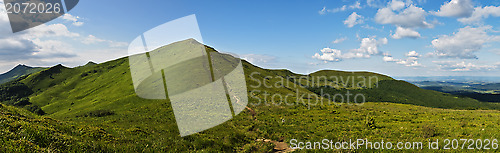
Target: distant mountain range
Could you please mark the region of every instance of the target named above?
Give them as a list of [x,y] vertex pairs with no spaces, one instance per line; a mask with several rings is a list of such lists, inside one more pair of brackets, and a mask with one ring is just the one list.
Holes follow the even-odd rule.
[[21,65],[18,65],[11,70],[3,74],[0,74],[0,84],[2,84],[6,82],[14,80],[21,77],[25,75],[28,75],[33,73],[38,72],[46,68],[42,67],[32,67],[20,64]]
[[464,97],[469,97],[480,101],[487,102],[500,102],[500,83],[490,83],[479,81],[480,82],[470,81],[465,81],[461,82],[457,81],[416,81],[412,83],[424,89],[432,90],[451,94]]
[[410,82],[414,82],[431,81],[437,81],[456,82],[479,82],[496,83],[500,83],[500,76],[413,76],[409,77],[395,77],[396,79],[403,80]]

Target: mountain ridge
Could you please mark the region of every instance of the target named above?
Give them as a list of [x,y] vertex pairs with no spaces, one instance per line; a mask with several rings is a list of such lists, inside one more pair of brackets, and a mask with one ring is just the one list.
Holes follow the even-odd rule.
[[0,84],[2,84],[19,78],[25,75],[28,75],[42,70],[46,68],[42,67],[33,67],[22,64],[19,64],[10,70],[2,74],[0,74]]
[[[170,99],[147,100],[136,95],[132,81],[128,56],[95,65],[71,68],[58,65],[15,80],[16,85],[34,91],[27,97],[33,105],[40,106],[46,114],[42,117],[79,125],[91,126],[91,132],[86,131],[87,127],[76,127],[69,126],[61,128],[78,138],[83,135],[82,140],[87,140],[83,146],[89,145],[94,147],[76,148],[84,150],[98,150],[95,152],[152,152],[213,151],[236,152],[267,152],[276,151],[271,144],[255,141],[260,138],[286,142],[294,138],[303,138],[307,140],[320,140],[326,138],[345,141],[345,135],[362,138],[403,139],[419,141],[430,138],[465,137],[462,131],[474,131],[470,135],[487,132],[486,137],[496,137],[499,114],[497,110],[471,110],[436,109],[431,106],[423,107],[412,97],[397,98],[397,96],[419,91],[425,94],[430,94],[425,90],[403,82],[396,89],[390,86],[399,82],[388,76],[367,72],[320,71],[307,75],[296,74],[288,70],[270,70],[257,67],[242,59],[249,99],[248,108],[229,121],[199,133],[184,137],[180,137]],[[321,95],[307,88],[325,86],[338,91],[364,91],[369,94],[375,92],[385,95],[385,99],[395,97],[391,103],[376,101],[358,105],[338,102],[330,104],[331,100],[313,97]],[[32,140],[36,145],[47,149],[65,152],[63,145],[46,145],[45,137]],[[478,102],[473,100],[455,97],[431,91],[432,96],[436,96],[461,101]],[[366,84],[360,86],[359,82],[371,77],[378,78],[372,87]],[[287,102],[270,98],[269,94],[276,95],[291,95]],[[459,124],[455,122],[453,116],[467,119],[468,123]],[[455,133],[441,129],[442,127],[464,129]],[[305,101],[321,100],[325,105],[314,105]],[[23,128],[38,124],[36,120],[22,124]],[[428,124],[437,124],[439,128],[430,128],[431,132],[425,131]],[[13,146],[17,140],[6,138],[8,145]],[[215,49],[205,45],[207,51],[216,53]],[[485,131],[480,131],[481,123],[486,123]],[[438,99],[429,102],[440,104]],[[325,81],[321,76],[328,76]],[[378,90],[378,87],[389,90]],[[301,94],[314,95],[309,97]],[[99,142],[97,146],[92,141]],[[386,131],[397,131],[392,133]]]

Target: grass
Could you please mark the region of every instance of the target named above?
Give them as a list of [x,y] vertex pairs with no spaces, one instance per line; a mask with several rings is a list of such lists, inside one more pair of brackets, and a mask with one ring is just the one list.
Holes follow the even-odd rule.
[[[255,111],[255,114],[247,109],[230,120],[212,128],[196,134],[180,137],[170,99],[149,100],[138,97],[135,93],[129,68],[129,58],[123,58],[100,64],[69,68],[59,65],[30,75],[18,80],[34,92],[29,96],[30,102],[42,108],[46,115],[39,116],[18,108],[2,105],[1,110],[5,112],[22,112],[24,117],[2,113],[0,126],[4,126],[1,138],[5,144],[0,151],[21,152],[48,152],[47,149],[64,152],[236,152],[272,152],[275,145],[255,140],[260,139],[282,140],[287,143],[292,139],[304,141],[320,141],[324,139],[339,140],[347,140],[351,138],[365,138],[375,141],[379,140],[390,141],[423,141],[449,138],[500,139],[500,112],[496,110],[458,110],[426,107],[411,105],[414,98],[405,104],[399,104],[399,99],[390,103],[377,101],[365,103],[361,105],[339,104],[312,105],[300,103],[293,105],[250,105],[263,101],[266,97],[266,93],[285,95],[291,94],[292,103],[303,100],[312,100],[307,97],[296,96],[297,92],[306,94],[317,95],[305,85],[320,86],[333,83],[339,86],[335,90],[377,90],[370,83],[364,86],[350,85],[345,78],[354,76],[354,82],[375,76],[382,82],[370,82],[382,88],[384,80],[389,81],[394,79],[379,74],[364,72],[321,71],[308,75],[295,74],[287,70],[268,70],[257,67],[243,61],[250,103],[248,107]],[[337,76],[344,81],[327,80],[327,82],[315,81],[313,76]],[[29,127],[34,130],[25,134],[18,127]],[[440,99],[444,97],[433,91],[432,97]],[[411,95],[411,91],[406,91],[397,96]],[[426,96],[428,91],[414,89]],[[22,139],[27,135],[32,135],[35,139]],[[206,47],[207,52],[214,52],[214,48]],[[273,86],[267,88],[264,84]],[[391,94],[398,93],[391,90]],[[465,100],[452,98],[460,101]],[[21,146],[17,145],[19,140]]]
[[11,106],[0,104],[0,141],[3,143],[0,146],[0,152],[80,152],[85,149],[88,152],[96,152],[111,151],[112,147],[106,145],[110,145],[109,141],[116,141],[116,139],[112,137],[102,129],[97,127],[81,125],[76,125],[72,123],[58,121],[48,117],[39,116],[28,111]]
[[[387,102],[410,104],[437,108],[458,109],[485,109],[500,110],[500,104],[496,103],[480,102],[471,98],[464,97],[460,97],[453,95],[429,90],[425,90],[407,82],[394,80],[383,80],[378,83],[378,87],[374,88],[358,89],[347,89],[345,88],[339,89],[328,87],[311,87],[307,88],[319,95],[323,94],[326,95],[330,95],[330,100],[336,94],[346,95],[349,92],[354,95],[361,94],[366,98],[366,101]],[[337,97],[336,101],[341,101],[341,99]]]

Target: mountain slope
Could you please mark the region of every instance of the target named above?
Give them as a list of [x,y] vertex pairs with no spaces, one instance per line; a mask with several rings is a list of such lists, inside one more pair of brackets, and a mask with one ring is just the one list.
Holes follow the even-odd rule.
[[[110,145],[131,152],[174,151],[224,151],[228,152],[243,151],[273,151],[273,145],[254,141],[262,138],[287,141],[294,138],[309,140],[319,140],[326,138],[340,140],[346,139],[345,135],[361,138],[369,136],[388,140],[402,138],[409,140],[427,140],[428,136],[419,136],[423,125],[446,123],[434,129],[441,132],[429,136],[443,138],[460,136],[465,137],[482,134],[486,137],[498,137],[498,133],[491,129],[497,129],[500,122],[498,111],[455,111],[387,103],[367,103],[361,106],[342,103],[335,105],[319,105],[313,106],[309,103],[302,103],[308,100],[316,100],[318,96],[307,88],[333,85],[338,90],[377,90],[385,86],[383,81],[395,81],[390,77],[373,73],[362,72],[321,71],[308,75],[295,74],[287,70],[268,70],[257,67],[245,61],[243,63],[249,96],[249,108],[229,121],[200,133],[184,137],[180,137],[172,107],[169,99],[152,100],[142,99],[136,95],[132,81],[128,57],[99,64],[73,68],[58,65],[17,80],[34,92],[29,97],[30,102],[42,108],[49,117],[83,126],[93,126],[102,128],[104,132],[121,141],[112,141]],[[388,96],[399,96],[412,92],[398,92],[400,88],[427,94],[426,90],[411,87],[403,83],[390,92],[384,91],[380,94],[389,94]],[[447,131],[443,129],[459,127],[455,120],[441,120],[453,116],[460,116],[468,121],[460,132]],[[365,121],[367,117],[377,118],[377,125],[366,128]],[[269,99],[270,95],[292,95],[289,100]],[[216,53],[212,47],[204,47],[210,53]],[[480,127],[488,127],[485,134],[479,131]],[[303,94],[316,95],[311,97],[299,96]],[[360,84],[372,77],[373,81]],[[422,114],[409,117],[408,113]],[[470,133],[463,135],[463,131],[475,131]],[[457,102],[470,100],[458,98]],[[411,102],[407,104],[417,104],[421,101]],[[386,133],[393,130],[400,133]],[[338,81],[330,76],[337,76]],[[174,67],[170,72],[177,71]],[[330,100],[321,99],[326,103]],[[376,130],[369,130],[374,126]],[[479,126],[482,122],[487,124]],[[326,81],[322,76],[327,76]]]
[[2,84],[16,79],[21,77],[22,76],[31,74],[42,70],[46,68],[40,67],[30,67],[25,65],[21,65],[21,64],[15,67],[11,70],[3,74],[0,74],[0,84]]
[[[71,123],[58,121],[48,117],[39,116],[25,110],[11,106],[0,104],[0,141],[2,145],[0,145],[0,152],[81,152],[82,150],[86,150],[90,152],[94,152],[113,151],[108,149],[112,147],[106,147],[105,141],[112,142],[117,140],[111,136],[101,128],[97,127],[81,125],[75,125]],[[105,150],[102,148],[109,148]]]

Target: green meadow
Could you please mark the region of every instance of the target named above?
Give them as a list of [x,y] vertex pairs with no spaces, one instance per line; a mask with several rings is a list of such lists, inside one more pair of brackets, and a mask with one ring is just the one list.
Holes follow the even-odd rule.
[[[422,89],[403,81],[397,81],[388,76],[366,72],[321,71],[307,75],[296,74],[286,70],[274,70],[264,69],[243,61],[249,100],[248,108],[227,122],[199,133],[183,137],[180,136],[172,107],[168,98],[163,100],[149,100],[138,97],[134,91],[128,58],[122,58],[113,61],[70,68],[59,65],[36,72],[2,85],[2,92],[0,110],[0,152],[222,152],[272,152],[279,151],[275,143],[256,140],[269,140],[289,144],[292,139],[300,141],[321,141],[325,139],[337,141],[347,141],[351,139],[368,139],[374,141],[408,142],[413,141],[425,142],[423,150],[379,150],[390,152],[436,152],[427,148],[427,141],[450,139],[500,139],[500,105],[496,103],[485,103],[469,98],[457,97],[444,93]],[[354,103],[326,97],[325,93],[347,95],[348,92],[365,95],[363,103]],[[355,152],[367,150],[294,150],[298,152]],[[481,150],[472,150],[452,149],[451,152],[475,151],[496,152],[499,149]],[[15,106],[17,101],[23,99],[28,101],[27,105]],[[39,107],[44,113],[35,110],[27,111],[26,106]],[[219,54],[212,47],[205,47],[208,53]],[[182,73],[175,69],[165,71],[173,73]],[[24,89],[31,91],[25,94]]]

